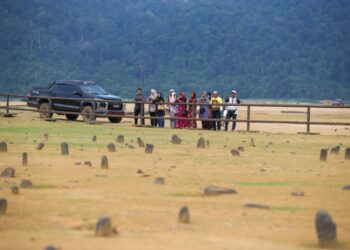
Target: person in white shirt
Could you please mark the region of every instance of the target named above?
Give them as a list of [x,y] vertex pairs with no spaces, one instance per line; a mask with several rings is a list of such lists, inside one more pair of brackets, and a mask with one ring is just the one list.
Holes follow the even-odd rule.
[[170,122],[171,128],[177,128],[177,118],[178,108],[177,106],[178,100],[177,96],[175,92],[172,92],[169,98],[169,104],[170,102],[169,108],[170,118]]
[[236,127],[236,121],[238,112],[237,111],[237,106],[234,104],[238,104],[242,102],[240,100],[237,95],[237,94],[238,93],[234,90],[231,91],[231,95],[230,97],[225,99],[225,103],[228,104],[233,104],[231,105],[227,105],[226,108],[227,112],[226,114],[225,131],[229,130],[228,129],[229,119],[230,121],[231,117],[233,118],[232,129],[232,131],[234,131]]
[[151,122],[151,126],[153,127],[157,127],[157,121],[156,117],[157,109],[156,101],[157,97],[157,91],[155,89],[151,89],[150,91],[150,95],[148,99],[149,103],[150,102],[149,106],[149,110]]

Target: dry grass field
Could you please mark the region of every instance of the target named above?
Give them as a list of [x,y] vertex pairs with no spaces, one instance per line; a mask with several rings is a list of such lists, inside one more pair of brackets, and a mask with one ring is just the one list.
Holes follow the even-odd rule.
[[[8,200],[7,215],[0,217],[0,249],[42,249],[49,243],[63,250],[76,249],[198,249],[205,250],[220,249],[224,250],[243,249],[318,249],[318,243],[315,227],[315,214],[320,209],[325,209],[331,214],[337,225],[339,249],[350,249],[350,191],[342,190],[343,186],[350,184],[350,161],[344,161],[344,149],[350,146],[350,129],[345,127],[311,126],[312,132],[320,132],[320,135],[301,135],[294,132],[305,131],[305,126],[253,124],[251,128],[261,133],[226,132],[160,129],[133,127],[130,119],[121,124],[99,123],[90,126],[80,121],[70,122],[60,119],[54,122],[40,121],[35,113],[20,113],[14,118],[0,118],[0,140],[8,143],[8,153],[0,153],[0,171],[10,166],[17,170],[14,178],[0,177],[0,196]],[[119,233],[115,236],[106,238],[93,236],[97,219],[103,215],[110,216]],[[276,109],[256,109],[252,119],[305,119],[305,114],[285,114]],[[322,110],[314,111],[312,118],[327,121],[349,121],[350,115],[346,110]],[[203,187],[213,185],[235,189],[239,194],[210,197],[203,196]],[[320,148],[330,148],[336,145],[342,145],[339,155],[328,155],[327,163],[319,160]],[[179,209],[185,205],[189,207],[191,224],[179,224],[177,220]],[[20,188],[20,195],[13,195],[9,187],[19,185],[22,179],[29,179],[34,183],[31,189]],[[144,148],[138,148],[136,137],[141,137],[145,142],[154,144],[153,154],[144,154]],[[197,141],[201,136],[210,141],[210,146],[204,149],[196,148]],[[60,145],[63,141],[69,144],[70,156],[61,156]],[[247,203],[267,204],[271,209],[244,208]],[[231,156],[230,150],[242,145],[245,149],[238,158]],[[101,155],[107,155],[110,169],[100,169]],[[44,133],[49,133],[49,139],[42,151],[36,149],[37,143],[44,142]],[[181,145],[174,145],[170,142],[172,134],[176,134],[183,140]],[[21,166],[22,152],[28,152],[29,166]],[[106,145],[112,142],[116,144],[117,152],[109,154]],[[153,184],[154,177],[165,177],[165,185]],[[115,140],[118,135],[124,135],[126,143],[120,144]],[[306,196],[291,196],[292,191],[302,191]],[[93,166],[76,165],[90,160]],[[255,141],[256,147],[249,146],[252,137]],[[237,129],[244,129],[246,124],[239,124]],[[243,107],[239,117],[245,119]],[[97,135],[97,142],[92,142],[93,135]],[[138,174],[139,168],[145,174]]]

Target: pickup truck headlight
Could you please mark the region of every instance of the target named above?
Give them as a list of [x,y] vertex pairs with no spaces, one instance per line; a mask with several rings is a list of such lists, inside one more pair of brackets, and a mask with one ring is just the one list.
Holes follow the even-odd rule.
[[96,102],[96,109],[107,109],[108,105],[108,103],[106,102]]

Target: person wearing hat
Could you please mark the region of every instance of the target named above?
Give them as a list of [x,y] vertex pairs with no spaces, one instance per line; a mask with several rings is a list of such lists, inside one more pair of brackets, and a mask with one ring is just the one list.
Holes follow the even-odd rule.
[[[210,102],[212,109],[212,118],[215,119],[221,119],[221,106],[217,104],[222,104],[222,98],[219,96],[217,91],[214,91],[212,96]],[[213,121],[213,130],[217,130],[220,131],[221,127],[221,122],[219,121]]]
[[236,127],[237,112],[237,108],[236,104],[242,103],[241,102],[239,98],[238,99],[237,92],[234,90],[231,91],[231,96],[225,99],[225,103],[230,104],[232,105],[226,105],[227,114],[226,112],[225,131],[229,130],[228,129],[228,125],[229,121],[231,118],[231,116],[233,120],[232,127],[232,131],[234,131]]

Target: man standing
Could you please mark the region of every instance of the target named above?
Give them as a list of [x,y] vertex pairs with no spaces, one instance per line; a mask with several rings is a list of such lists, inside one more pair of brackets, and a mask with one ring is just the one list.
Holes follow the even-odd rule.
[[138,88],[136,94],[135,98],[134,100],[139,103],[135,103],[134,111],[135,121],[135,125],[139,124],[138,123],[138,117],[140,114],[141,118],[141,125],[143,125],[145,124],[145,120],[143,116],[144,114],[144,105],[143,101],[145,100],[143,96],[143,92],[142,88]]
[[236,127],[237,111],[237,106],[234,104],[238,104],[241,103],[239,97],[238,99],[237,92],[234,90],[231,91],[231,95],[229,98],[225,99],[225,103],[231,104],[233,105],[228,105],[226,106],[227,114],[226,113],[225,131],[229,130],[228,129],[228,124],[231,117],[233,118],[232,129],[232,131],[234,131]]
[[[214,91],[212,97],[210,101],[210,104],[212,104],[212,118],[215,119],[221,119],[221,111],[220,107],[222,107],[217,104],[221,104],[223,103],[221,97],[220,98],[217,91]],[[213,121],[213,130],[216,130],[220,131],[221,126],[221,122],[219,121]]]

